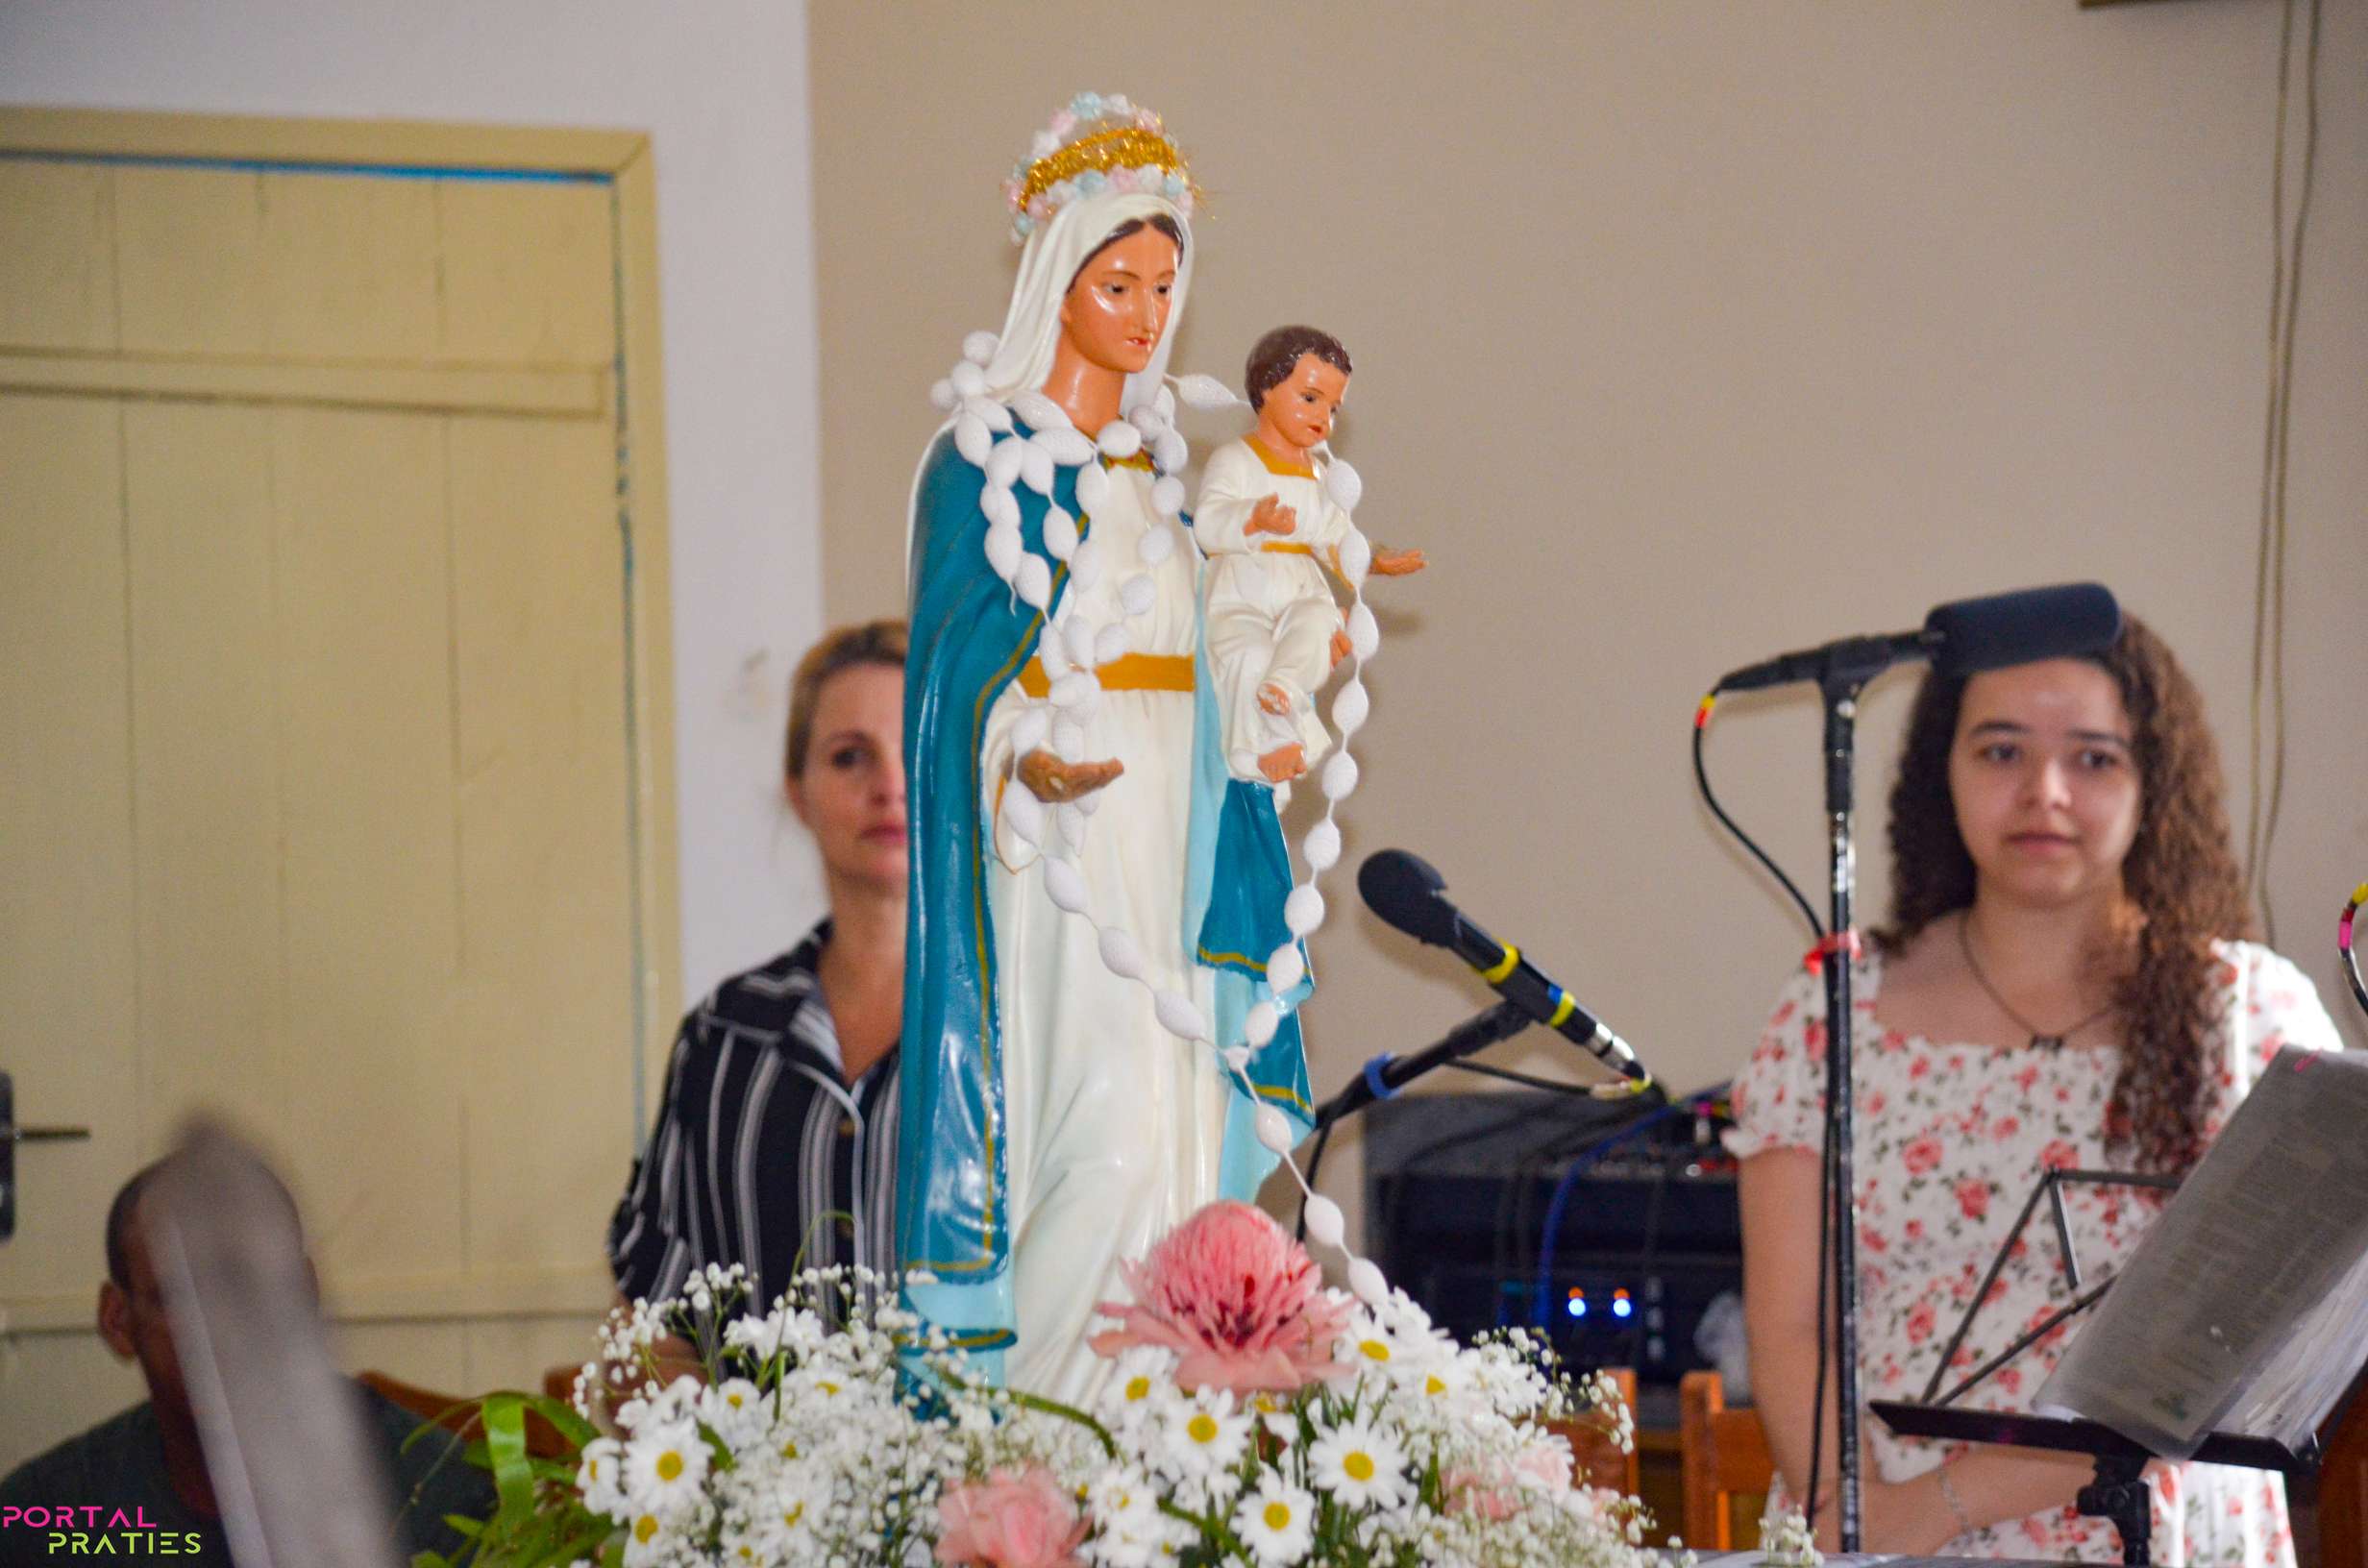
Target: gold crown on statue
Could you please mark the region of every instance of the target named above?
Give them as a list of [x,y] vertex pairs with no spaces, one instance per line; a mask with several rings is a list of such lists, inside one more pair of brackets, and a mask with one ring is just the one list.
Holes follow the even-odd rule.
[[1189,217],[1197,194],[1186,159],[1166,135],[1159,115],[1121,95],[1081,92],[1034,137],[1030,159],[1016,164],[1001,188],[1014,217],[1014,239],[1023,242],[1071,200],[1108,192],[1138,193],[1162,197]]

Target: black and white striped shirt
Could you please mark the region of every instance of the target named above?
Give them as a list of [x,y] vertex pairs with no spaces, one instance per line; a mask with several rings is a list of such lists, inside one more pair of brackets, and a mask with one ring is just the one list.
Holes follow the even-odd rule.
[[826,919],[794,949],[767,965],[729,979],[685,1018],[676,1041],[658,1120],[612,1220],[607,1245],[612,1269],[624,1297],[657,1299],[676,1292],[694,1268],[742,1262],[752,1275],[752,1304],[760,1311],[784,1290],[797,1268],[859,1263],[886,1272],[896,1265],[895,1182],[900,1097],[897,1052],[890,1051],[851,1089],[815,967],[830,933]]

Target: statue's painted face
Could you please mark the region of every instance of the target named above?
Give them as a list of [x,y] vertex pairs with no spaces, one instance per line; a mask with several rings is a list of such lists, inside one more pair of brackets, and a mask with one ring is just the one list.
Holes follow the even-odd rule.
[[1313,354],[1303,354],[1290,373],[1263,396],[1258,412],[1263,426],[1299,451],[1307,451],[1329,437],[1349,380],[1345,373]]
[[1130,375],[1147,368],[1169,322],[1179,257],[1177,244],[1158,229],[1147,226],[1104,247],[1082,267],[1064,299],[1059,317],[1063,338],[1083,359],[1099,368]]

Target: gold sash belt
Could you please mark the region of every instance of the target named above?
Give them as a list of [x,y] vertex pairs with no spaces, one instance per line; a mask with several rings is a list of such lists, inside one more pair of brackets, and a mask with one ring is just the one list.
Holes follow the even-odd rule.
[[[1158,691],[1191,693],[1197,687],[1195,661],[1192,656],[1126,653],[1093,672],[1104,691]],[[1029,697],[1040,699],[1048,696],[1051,685],[1039,659],[1031,656],[1016,677],[1021,687]]]

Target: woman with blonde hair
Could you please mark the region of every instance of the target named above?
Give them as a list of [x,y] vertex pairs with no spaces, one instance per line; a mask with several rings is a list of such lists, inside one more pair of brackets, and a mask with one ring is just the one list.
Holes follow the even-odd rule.
[[820,851],[829,912],[792,950],[727,980],[685,1017],[675,1043],[656,1126],[612,1220],[608,1248],[620,1292],[627,1300],[671,1295],[696,1268],[738,1262],[750,1269],[753,1301],[771,1301],[800,1266],[860,1265],[884,1273],[896,1267],[895,1214],[908,845],[901,737],[906,633],[902,621],[883,620],[834,629],[803,655],[793,677],[782,764],[785,800]]

